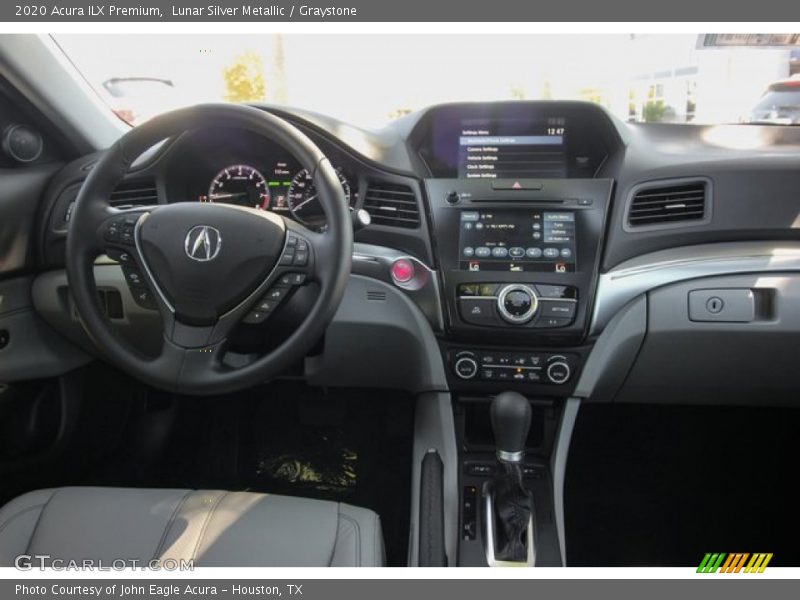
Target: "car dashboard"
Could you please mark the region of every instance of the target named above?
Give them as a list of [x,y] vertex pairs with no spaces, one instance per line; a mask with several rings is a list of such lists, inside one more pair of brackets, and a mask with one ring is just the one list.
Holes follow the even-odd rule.
[[[492,394],[507,387],[550,398],[584,397],[608,401],[631,394],[622,382],[643,380],[650,401],[668,401],[678,389],[687,401],[722,402],[744,395],[739,387],[714,384],[686,365],[701,358],[697,341],[766,332],[777,345],[763,358],[737,353],[732,364],[767,377],[788,366],[778,349],[791,342],[795,276],[783,282],[784,272],[800,269],[796,190],[800,181],[800,133],[789,127],[627,124],[596,105],[579,102],[503,102],[437,105],[407,116],[378,131],[362,130],[322,115],[266,105],[262,108],[295,124],[321,148],[341,178],[343,203],[371,214],[371,224],[355,231],[352,291],[319,349],[293,372],[320,384],[397,386],[416,390],[445,389],[466,395]],[[271,211],[320,231],[327,225],[302,166],[279,144],[245,132],[212,126],[168,140],[140,159],[110,199],[117,208],[180,202],[227,202]],[[55,326],[75,338],[81,335],[68,301],[62,268],[66,233],[75,196],[97,156],[89,156],[65,166],[54,178],[47,190],[37,243],[37,261],[50,273],[41,282],[40,310]],[[108,317],[135,339],[157,315],[149,306],[138,304],[130,287],[122,288],[122,309]],[[269,336],[252,325],[242,329],[242,354],[261,348]],[[97,266],[111,291],[121,284],[112,258]],[[356,349],[352,341],[379,323],[377,341]],[[305,305],[285,306],[287,329]],[[686,343],[681,362],[669,353]],[[139,339],[143,349],[160,341]]]

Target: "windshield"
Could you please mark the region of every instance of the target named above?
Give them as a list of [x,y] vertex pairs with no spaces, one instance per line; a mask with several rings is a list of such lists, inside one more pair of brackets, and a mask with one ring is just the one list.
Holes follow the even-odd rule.
[[208,101],[269,102],[319,112],[362,127],[379,127],[400,116],[435,103],[461,101],[528,100],[586,100],[603,105],[625,121],[727,123],[749,122],[769,85],[800,72],[798,50],[767,48],[728,48],[698,49],[697,35],[287,35],[64,35],[53,37],[88,82],[116,114],[132,125],[171,108]]

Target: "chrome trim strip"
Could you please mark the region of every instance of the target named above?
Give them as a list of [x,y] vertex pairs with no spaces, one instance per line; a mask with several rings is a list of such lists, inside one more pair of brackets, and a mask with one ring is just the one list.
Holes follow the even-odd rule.
[[589,335],[598,335],[618,311],[637,296],[654,289],[678,282],[699,278],[741,273],[756,273],[795,272],[800,271],[800,242],[737,242],[726,244],[712,244],[682,247],[652,253],[626,261],[607,273],[600,274]]
[[[378,246],[370,246],[373,248],[379,248],[388,254],[383,257],[393,261],[403,259],[408,260],[419,266],[423,267],[429,274],[435,276],[437,272],[417,258],[400,252],[388,247]],[[361,261],[379,263],[381,258],[379,255],[366,254],[365,252],[354,251],[352,258],[355,261]],[[362,244],[357,245],[361,247],[365,247],[368,245]]]
[[497,459],[503,462],[518,463],[522,461],[524,457],[524,451],[509,452],[501,449],[497,449],[496,452]]
[[540,366],[528,366],[510,365],[488,364],[484,363],[480,365],[481,368],[490,369],[497,369],[530,370],[541,370],[544,368]]
[[[578,301],[573,298],[561,298],[543,297],[537,296],[539,302],[572,302],[574,303]],[[471,296],[468,295],[464,296],[458,296],[459,300],[465,299],[470,300],[497,300],[498,296]]]
[[164,305],[173,316],[176,312],[174,307],[170,302],[162,291],[148,265],[141,248],[140,238],[141,234],[140,232],[142,224],[149,216],[151,212],[143,212],[137,220],[134,227],[134,247],[136,254],[149,282]]

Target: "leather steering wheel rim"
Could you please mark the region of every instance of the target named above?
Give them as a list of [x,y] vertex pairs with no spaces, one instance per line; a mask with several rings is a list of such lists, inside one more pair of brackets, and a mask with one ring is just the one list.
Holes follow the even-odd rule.
[[[308,137],[287,121],[254,107],[225,104],[208,104],[181,109],[160,115],[130,130],[102,155],[91,171],[77,196],[67,237],[66,266],[70,292],[85,330],[105,358],[136,378],[154,386],[176,392],[199,395],[226,393],[268,381],[302,358],[321,337],[341,302],[351,269],[353,240],[350,212],[334,169],[321,151]],[[144,356],[128,344],[111,326],[98,301],[93,270],[96,257],[104,253],[107,246],[103,232],[110,221],[128,213],[111,207],[108,201],[113,190],[128,172],[134,160],[146,150],[162,140],[205,127],[230,127],[254,132],[281,145],[311,174],[329,226],[324,233],[313,232],[292,221],[280,218],[282,230],[287,239],[291,234],[309,242],[313,258],[309,273],[319,286],[319,295],[301,325],[276,348],[245,366],[236,368],[222,364],[227,336],[204,343],[176,342],[177,323],[174,315],[166,314],[165,303],[158,304],[164,318],[172,318],[175,329],[165,333],[161,355],[156,358]],[[220,210],[220,205],[197,203],[195,210]],[[171,205],[167,204],[137,211],[147,215]],[[180,331],[197,330],[205,334],[206,329],[181,324]],[[259,290],[267,289],[269,282],[265,280]],[[137,238],[137,253],[144,259]],[[278,261],[269,276],[274,279]],[[254,214],[245,216],[256,220],[262,217]],[[176,236],[186,235],[184,231],[175,231]]]

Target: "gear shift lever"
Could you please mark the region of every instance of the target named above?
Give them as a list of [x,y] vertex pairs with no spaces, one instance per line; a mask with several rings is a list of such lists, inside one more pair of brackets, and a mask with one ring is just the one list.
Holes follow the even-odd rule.
[[524,449],[531,422],[531,408],[527,399],[519,393],[511,391],[506,391],[496,396],[493,400],[490,407],[490,417],[496,445],[496,453],[498,460],[502,463],[520,463],[524,457]]
[[484,486],[485,509],[484,514],[484,540],[487,562],[490,566],[519,565],[533,566],[535,562],[533,503],[531,494],[524,486],[521,464],[524,458],[525,445],[531,422],[531,408],[527,398],[516,392],[508,391],[495,396],[490,407],[490,416],[496,444],[496,455],[503,468],[493,481]]

